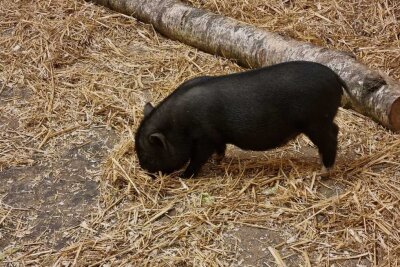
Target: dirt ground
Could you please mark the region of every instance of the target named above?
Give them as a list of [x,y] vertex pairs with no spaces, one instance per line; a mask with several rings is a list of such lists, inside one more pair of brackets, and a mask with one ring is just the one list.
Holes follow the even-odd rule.
[[[175,175],[151,178],[140,169],[134,151],[133,135],[142,117],[142,108],[146,101],[157,103],[184,81],[195,76],[228,73],[243,70],[232,61],[210,55],[163,37],[150,26],[98,6],[81,1],[6,1],[0,7],[0,261],[3,266],[285,266],[326,266],[398,266],[400,257],[400,149],[399,134],[391,132],[371,120],[352,111],[341,109],[336,120],[340,128],[337,166],[331,179],[321,179],[318,154],[313,144],[302,135],[284,147],[263,153],[248,152],[229,146],[226,157],[219,163],[212,159],[203,168],[198,179],[182,180]],[[394,1],[359,1],[357,5],[351,1],[273,1],[233,1],[229,5],[224,1],[190,1],[195,5],[299,39],[351,52],[367,64],[385,71],[395,78],[400,79],[400,55],[399,24],[400,6]]]

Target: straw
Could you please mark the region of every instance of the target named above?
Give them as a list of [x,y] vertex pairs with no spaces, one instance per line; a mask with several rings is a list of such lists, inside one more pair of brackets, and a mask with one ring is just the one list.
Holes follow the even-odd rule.
[[[263,248],[269,264],[315,266],[334,264],[394,265],[399,263],[400,224],[400,150],[399,135],[391,133],[367,118],[349,110],[341,109],[336,120],[340,128],[338,157],[335,169],[329,179],[321,179],[319,158],[315,146],[303,136],[278,149],[265,152],[245,152],[229,145],[225,159],[218,165],[213,159],[205,165],[197,179],[180,180],[177,175],[150,177],[140,168],[134,149],[133,136],[141,120],[143,107],[146,102],[158,103],[184,81],[197,76],[230,73],[243,70],[231,61],[204,53],[161,36],[150,26],[138,22],[134,19],[83,1],[6,1],[0,7],[0,178],[0,240],[7,240],[0,255],[0,259],[5,263],[35,264],[41,266],[76,265],[147,266],[234,266],[242,261],[241,244],[225,237],[229,231],[239,232],[246,228],[275,232],[283,241],[278,244],[272,240],[256,241],[257,247]],[[400,80],[399,5],[397,1],[382,0],[332,1],[238,1],[192,0],[192,4],[292,37],[352,53],[370,66],[382,69]],[[7,202],[13,181],[9,173],[22,168],[53,162],[69,148],[88,144],[87,135],[104,126],[117,135],[117,143],[111,151],[103,151],[106,155],[100,167],[84,179],[98,179],[100,192],[93,209],[74,227],[59,229],[59,235],[69,239],[64,247],[55,249],[47,232],[32,240],[28,233],[35,225],[40,204],[27,203],[23,208]],[[293,253],[299,260],[293,265],[289,258]],[[36,183],[34,176],[28,183]]]

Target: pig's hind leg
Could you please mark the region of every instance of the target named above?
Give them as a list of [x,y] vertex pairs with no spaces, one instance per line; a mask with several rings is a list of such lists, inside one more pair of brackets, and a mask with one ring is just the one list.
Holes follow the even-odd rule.
[[333,166],[335,162],[337,151],[337,146],[338,142],[337,139],[339,127],[333,122],[325,123],[321,123],[310,125],[304,132],[310,139],[318,148],[321,159],[325,169],[323,172],[328,172]]
[[204,139],[202,140],[197,140],[193,145],[192,152],[191,150],[190,162],[183,174],[181,178],[188,178],[192,177],[196,175],[200,169],[212,155],[216,150],[216,148],[214,144]]

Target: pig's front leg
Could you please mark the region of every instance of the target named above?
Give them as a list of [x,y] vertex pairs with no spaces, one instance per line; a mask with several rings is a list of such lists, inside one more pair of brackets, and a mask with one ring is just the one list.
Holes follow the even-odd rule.
[[221,163],[222,159],[225,157],[226,145],[227,144],[221,144],[223,145],[217,146],[216,153],[217,154],[215,160],[219,163]]
[[204,164],[212,155],[215,151],[215,146],[210,142],[208,142],[204,140],[198,140],[194,145],[191,154],[190,162],[183,174],[181,178],[189,178],[195,176]]

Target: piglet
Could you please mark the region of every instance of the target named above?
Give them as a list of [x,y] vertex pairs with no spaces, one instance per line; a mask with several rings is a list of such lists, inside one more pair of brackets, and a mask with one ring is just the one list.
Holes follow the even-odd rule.
[[198,77],[185,82],[154,108],[149,102],[144,106],[144,117],[135,135],[135,147],[141,167],[151,173],[161,172],[167,174],[180,169],[189,162],[182,176],[186,178],[196,176],[202,166],[214,153],[223,157],[227,144],[232,144],[244,150],[263,151],[279,147],[303,133],[317,146],[324,168],[330,169],[334,166],[337,150],[338,126],[333,122],[342,100],[343,88],[348,92],[346,84],[336,73],[326,66],[316,63],[304,61],[294,61],[227,75]]

